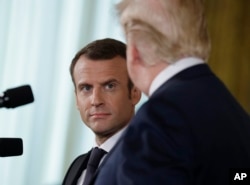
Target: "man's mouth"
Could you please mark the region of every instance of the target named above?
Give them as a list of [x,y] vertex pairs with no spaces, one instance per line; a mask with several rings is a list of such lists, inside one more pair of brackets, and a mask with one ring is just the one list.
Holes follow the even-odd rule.
[[97,112],[99,113],[94,113],[90,114],[90,118],[91,117],[95,119],[100,119],[105,118],[111,115],[110,113],[103,113],[105,112],[101,113],[103,112]]

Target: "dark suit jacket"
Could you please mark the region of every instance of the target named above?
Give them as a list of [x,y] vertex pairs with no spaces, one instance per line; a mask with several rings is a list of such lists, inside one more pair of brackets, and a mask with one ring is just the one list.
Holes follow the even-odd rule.
[[121,139],[109,154],[108,158],[102,166],[94,184],[97,185],[229,185],[229,173],[231,168],[239,168],[250,167],[250,121],[249,117],[221,82],[210,70],[206,64],[203,64],[191,67],[179,73],[163,84],[149,99],[139,110]]
[[89,152],[79,156],[73,161],[68,170],[65,176],[63,181],[63,185],[76,185],[77,182],[81,175],[83,171],[83,170],[87,168],[87,163],[90,156],[91,150]]

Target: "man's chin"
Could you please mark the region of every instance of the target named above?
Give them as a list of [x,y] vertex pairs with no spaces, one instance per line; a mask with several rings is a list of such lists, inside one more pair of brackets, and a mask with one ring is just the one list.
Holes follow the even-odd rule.
[[105,130],[94,130],[95,135],[101,138],[108,138],[115,134],[115,132],[113,132]]

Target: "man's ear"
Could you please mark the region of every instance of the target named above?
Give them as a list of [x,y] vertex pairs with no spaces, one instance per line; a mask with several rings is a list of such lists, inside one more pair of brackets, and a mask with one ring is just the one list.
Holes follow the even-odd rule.
[[134,65],[138,64],[137,65],[143,61],[141,61],[142,59],[141,54],[135,42],[134,41],[130,41],[129,45],[128,43],[127,52],[127,59],[130,63],[130,64]]
[[155,53],[154,50],[155,52],[154,46],[148,42],[146,42],[150,39],[141,38],[144,36],[142,35],[135,37],[132,38],[132,35],[129,41],[130,51],[130,55],[126,55],[129,57],[132,57],[133,65],[134,65],[146,66],[154,64],[158,61],[158,57]]
[[131,97],[132,103],[134,106],[140,101],[141,97],[141,92],[138,88],[134,86],[131,91]]
[[133,53],[131,53],[134,60],[132,61],[138,61],[136,60],[140,59],[140,55],[138,50],[135,44],[133,44],[132,47],[131,51],[132,50],[131,52]]

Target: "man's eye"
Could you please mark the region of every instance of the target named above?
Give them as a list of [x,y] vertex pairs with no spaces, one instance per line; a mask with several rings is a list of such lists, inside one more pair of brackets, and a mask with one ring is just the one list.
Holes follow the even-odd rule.
[[107,90],[111,90],[115,88],[115,84],[114,83],[110,83],[105,86],[105,87]]
[[90,91],[92,87],[89,85],[85,85],[81,87],[81,90],[84,91]]

